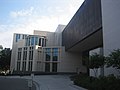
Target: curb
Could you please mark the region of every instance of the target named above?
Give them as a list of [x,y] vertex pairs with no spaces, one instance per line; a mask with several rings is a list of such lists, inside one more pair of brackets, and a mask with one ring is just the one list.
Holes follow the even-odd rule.
[[70,86],[79,90],[89,90],[82,87],[80,87],[76,85],[70,84]]
[[37,82],[33,80],[34,85],[35,83],[36,89],[37,90],[41,90],[40,86]]

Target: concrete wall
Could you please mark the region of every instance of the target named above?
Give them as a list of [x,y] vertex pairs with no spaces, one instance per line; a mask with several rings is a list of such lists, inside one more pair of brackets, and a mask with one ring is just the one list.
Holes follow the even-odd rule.
[[18,42],[16,42],[16,34],[14,34],[13,37],[12,51],[11,58],[10,69],[11,73],[14,69],[15,71],[16,66],[17,52],[18,47],[23,47],[25,43],[25,41],[26,40],[22,39],[22,35],[26,35],[25,34],[21,34],[21,36]]
[[58,26],[55,32],[55,40],[54,44],[57,46],[62,46],[62,31],[64,30],[65,26],[66,25],[58,25]]
[[60,62],[58,68],[58,72],[81,72],[85,73],[86,71],[86,67],[82,65],[82,58],[80,53],[70,52],[65,52],[65,47],[62,47],[61,55],[60,58]]
[[[101,0],[102,8],[102,18],[103,34],[104,54],[106,56],[112,51],[114,50],[112,49],[116,49],[120,48],[120,0]],[[105,68],[105,75],[112,74],[112,73],[117,74],[119,73],[117,72],[112,68]]]
[[94,33],[100,29],[101,29],[102,25],[101,16],[101,4],[100,0],[85,0],[78,10],[68,24],[65,28],[63,32],[62,31],[62,36],[63,40],[62,41],[62,45],[65,46],[65,49],[68,50],[75,46],[77,44],[82,41],[90,35]]
[[[13,44],[12,43],[12,49],[11,56],[10,69],[11,73],[12,72],[15,66],[14,67],[15,63],[15,59],[14,55],[15,53],[15,49],[13,48],[15,48]],[[14,39],[15,35],[13,35],[13,42],[14,44]]]

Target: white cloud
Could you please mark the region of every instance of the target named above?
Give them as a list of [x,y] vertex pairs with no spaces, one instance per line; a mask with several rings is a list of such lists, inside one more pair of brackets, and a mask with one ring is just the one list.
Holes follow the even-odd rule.
[[30,7],[30,8],[25,10],[25,9],[18,11],[14,11],[10,12],[10,16],[14,18],[16,18],[20,16],[20,17],[23,16],[28,16],[32,15],[34,8],[35,7]]
[[56,28],[58,24],[64,24],[66,25],[70,20],[74,14],[77,10],[81,2],[76,2],[78,3],[73,3],[68,5],[67,8],[61,7],[52,7],[45,9],[48,11],[44,11],[48,13],[48,15],[40,14],[42,9],[39,10],[34,7],[30,7],[29,9],[23,9],[19,11],[12,11],[11,10],[10,15],[12,18],[11,24],[7,25],[0,25],[0,36],[3,38],[0,38],[0,45],[3,45],[5,47],[10,47],[10,48],[12,47],[12,43],[13,33],[19,33],[32,34],[33,32],[33,30],[40,30],[51,31],[55,31]]

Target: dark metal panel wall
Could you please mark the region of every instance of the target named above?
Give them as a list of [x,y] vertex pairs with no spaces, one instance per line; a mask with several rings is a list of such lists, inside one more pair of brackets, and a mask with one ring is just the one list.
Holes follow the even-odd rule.
[[85,0],[84,2],[73,17],[66,27],[62,33],[62,45],[65,46],[66,50],[67,50],[72,47],[77,43],[92,33],[96,31],[100,28],[102,27],[102,18],[101,14],[102,16],[101,11],[101,0]]

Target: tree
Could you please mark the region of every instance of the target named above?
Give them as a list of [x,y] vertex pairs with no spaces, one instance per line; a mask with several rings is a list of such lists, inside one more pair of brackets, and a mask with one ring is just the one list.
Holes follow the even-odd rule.
[[108,56],[107,58],[106,56],[106,62],[105,60],[107,67],[114,67],[119,73],[120,75],[120,70],[119,72],[120,68],[120,49],[116,49],[118,50],[113,50],[113,52],[111,52]]
[[89,64],[89,68],[93,69],[95,76],[96,78],[97,76],[98,68],[99,68],[104,65],[104,63],[105,57],[96,53],[94,53],[94,54],[90,56]]
[[0,53],[0,69],[1,71],[5,71],[5,73],[8,69],[9,71],[10,65],[11,56],[11,52],[10,48],[7,48],[3,49]]

